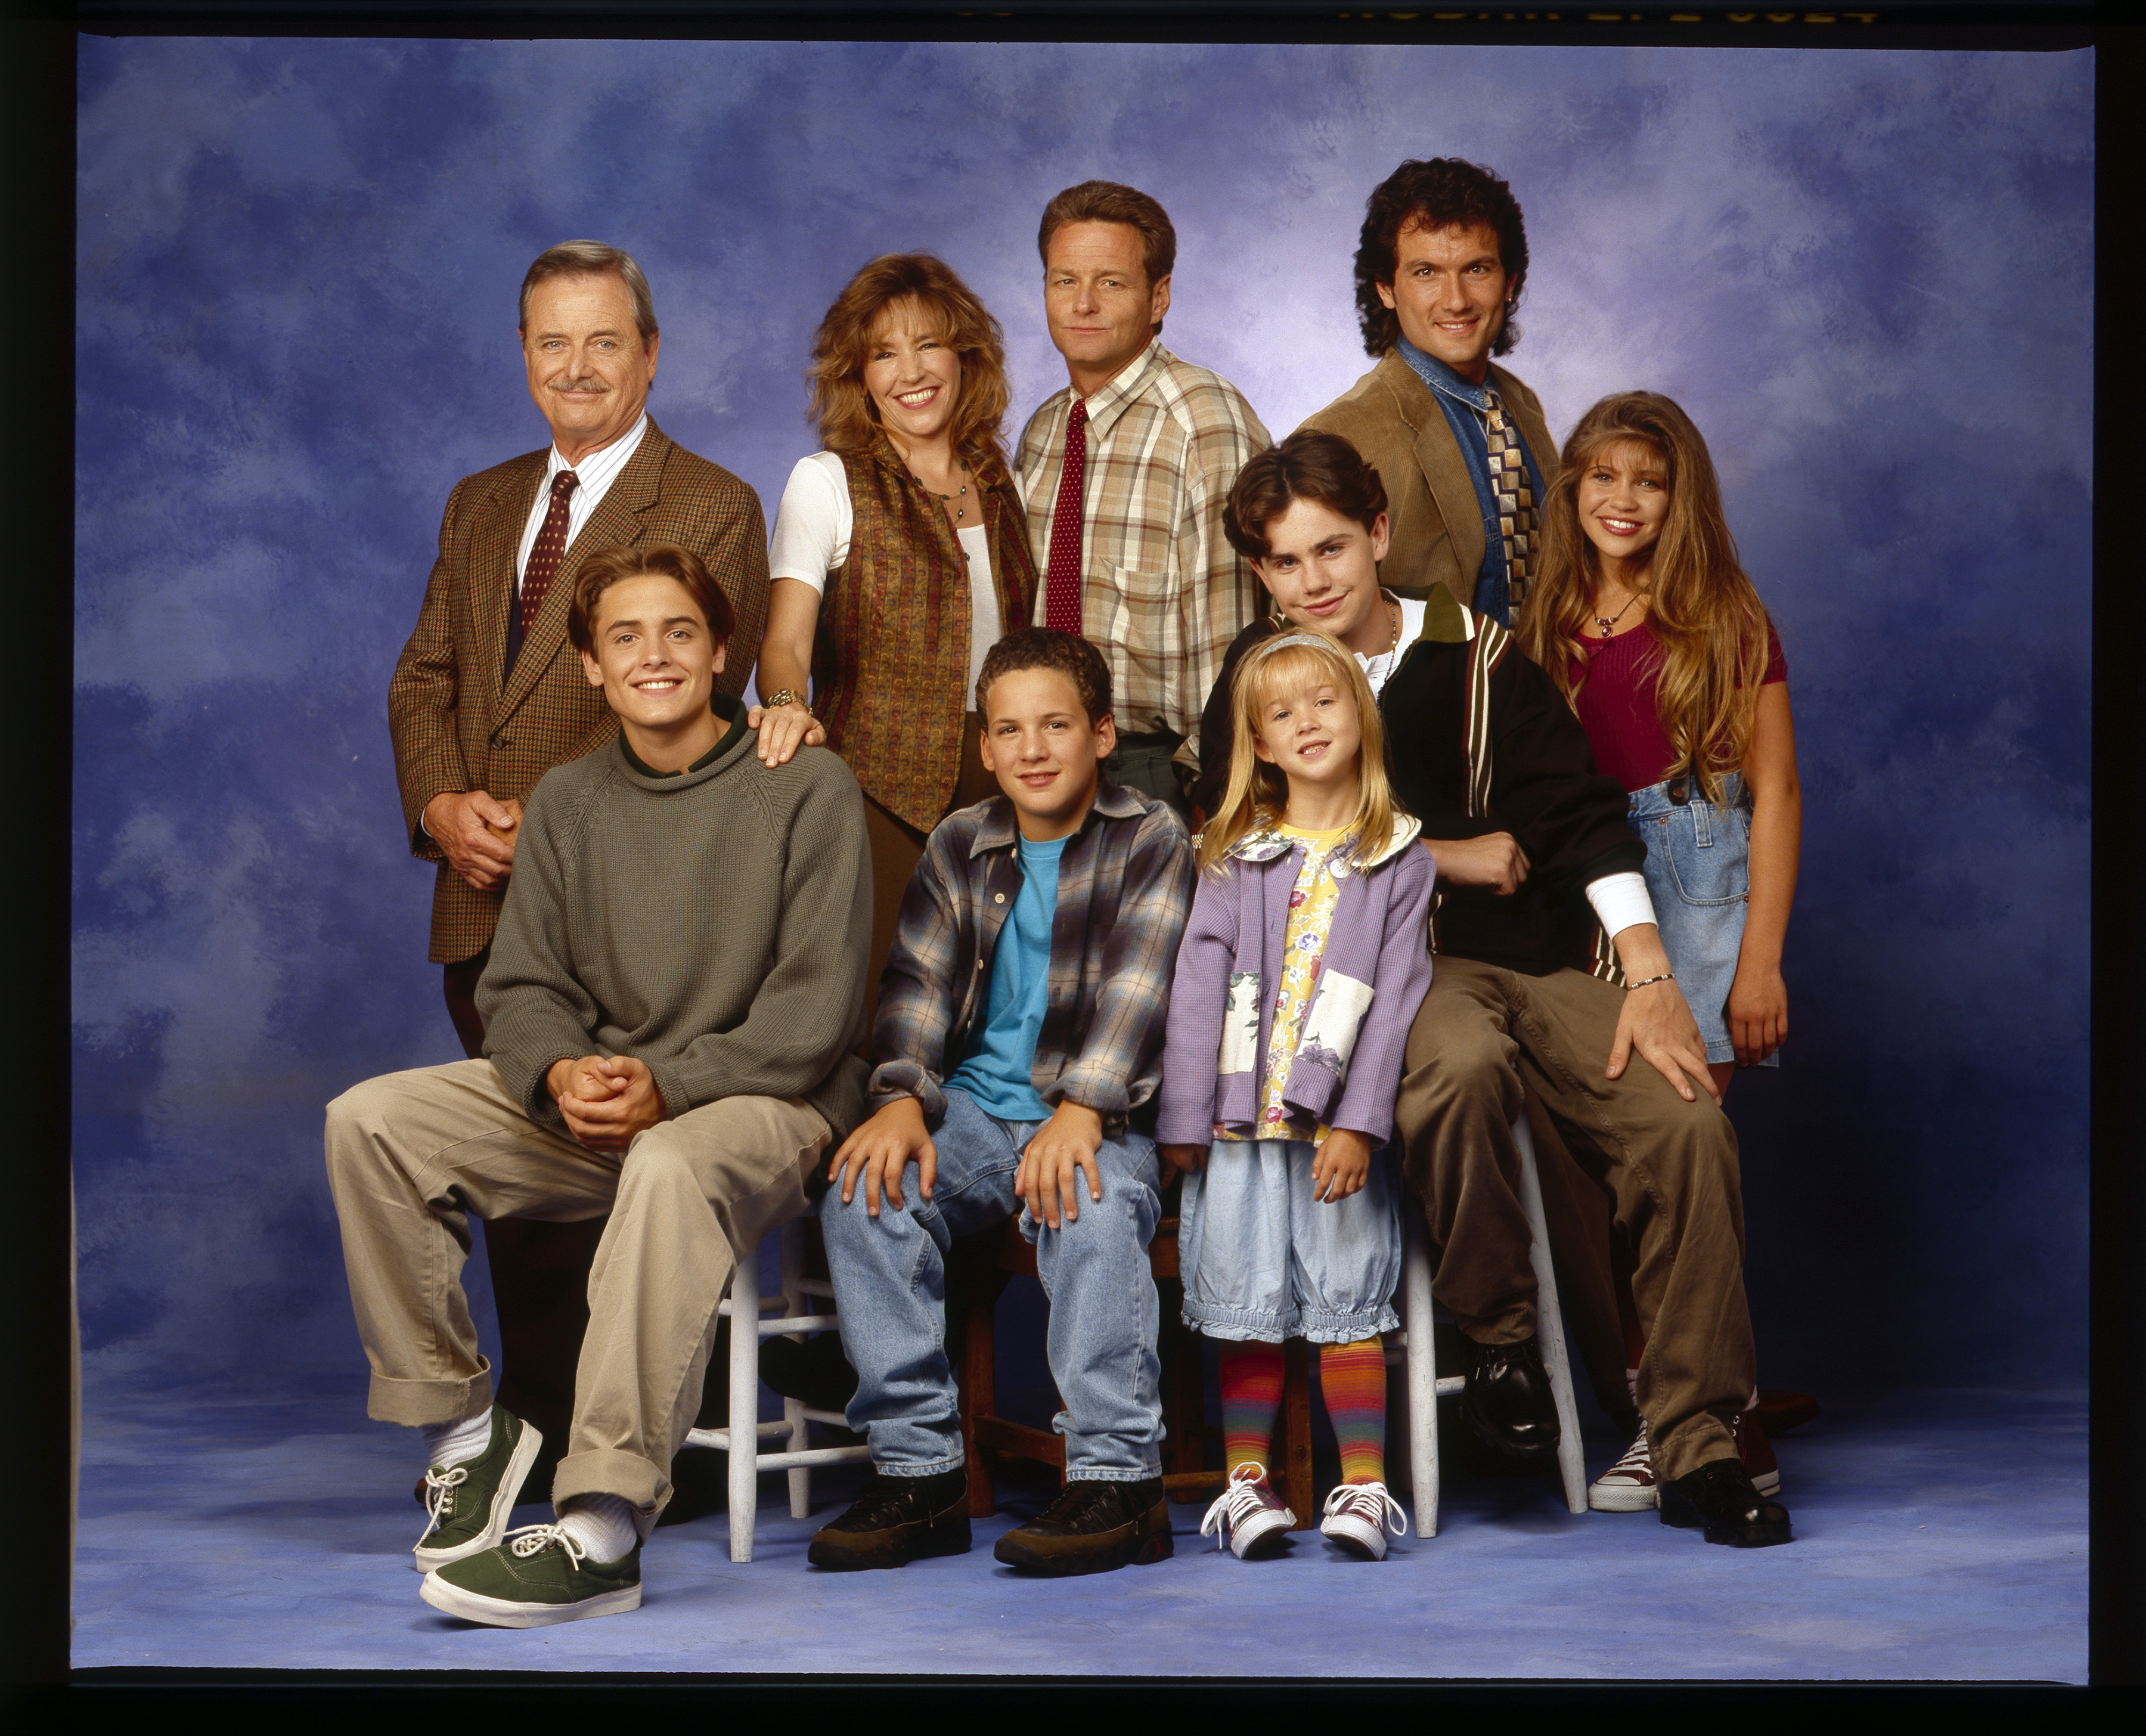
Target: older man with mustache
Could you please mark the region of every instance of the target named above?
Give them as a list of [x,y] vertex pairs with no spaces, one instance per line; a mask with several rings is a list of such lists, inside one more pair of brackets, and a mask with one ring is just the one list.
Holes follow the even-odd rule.
[[[626,252],[585,239],[551,247],[531,265],[521,287],[519,332],[529,392],[550,427],[551,445],[461,480],[451,492],[421,613],[389,685],[390,725],[411,849],[437,866],[429,957],[442,965],[448,1012],[467,1055],[482,1055],[485,1031],[475,999],[512,870],[522,801],[545,771],[603,745],[618,725],[583,672],[566,629],[576,573],[602,549],[673,544],[699,555],[728,597],[736,618],[719,691],[740,695],[759,651],[768,591],[764,521],[756,495],[736,476],[670,441],[646,412],[661,342],[646,275]],[[501,1216],[487,1224],[487,1245],[502,1333],[501,1400],[556,1443],[564,1440],[586,1309],[587,1275],[605,1220],[560,1225]]]

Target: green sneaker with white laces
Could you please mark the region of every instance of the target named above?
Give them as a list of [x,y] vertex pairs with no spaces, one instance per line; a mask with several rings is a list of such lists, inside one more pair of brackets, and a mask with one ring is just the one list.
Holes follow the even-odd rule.
[[452,1615],[490,1626],[524,1629],[631,1611],[641,1606],[640,1544],[611,1564],[593,1562],[571,1535],[555,1523],[517,1529],[502,1544],[427,1574],[420,1589],[425,1601]]
[[428,1468],[422,1487],[430,1522],[413,1550],[413,1565],[420,1573],[430,1573],[499,1545],[523,1483],[539,1454],[542,1440],[540,1431],[495,1403],[492,1412],[492,1435],[485,1451],[476,1459],[454,1466]]

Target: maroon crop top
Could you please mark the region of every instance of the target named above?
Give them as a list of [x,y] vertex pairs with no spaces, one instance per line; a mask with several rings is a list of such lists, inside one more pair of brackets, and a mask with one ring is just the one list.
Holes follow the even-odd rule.
[[[1657,711],[1657,694],[1661,667],[1660,644],[1649,623],[1606,641],[1585,640],[1590,654],[1587,677],[1577,693],[1576,706],[1600,771],[1616,778],[1629,793],[1663,781],[1674,766],[1674,750]],[[1778,634],[1768,619],[1768,661],[1761,685],[1785,681],[1787,667]]]

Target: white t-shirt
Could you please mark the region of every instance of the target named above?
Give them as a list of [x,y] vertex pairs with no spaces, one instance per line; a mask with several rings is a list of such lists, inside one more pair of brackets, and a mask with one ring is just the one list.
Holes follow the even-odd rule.
[[[798,461],[784,490],[771,535],[769,562],[771,580],[789,578],[805,582],[823,596],[828,577],[847,561],[854,521],[846,469],[841,456],[823,451]],[[1003,633],[986,531],[981,524],[956,530],[968,568],[972,616],[967,705],[972,705],[976,683],[986,655]]]
[[1369,656],[1358,653],[1355,657],[1365,672],[1375,697],[1380,696],[1386,681],[1420,632],[1427,606],[1423,601],[1399,598],[1382,590],[1381,593],[1389,601],[1397,603],[1401,615],[1398,639],[1389,651]]

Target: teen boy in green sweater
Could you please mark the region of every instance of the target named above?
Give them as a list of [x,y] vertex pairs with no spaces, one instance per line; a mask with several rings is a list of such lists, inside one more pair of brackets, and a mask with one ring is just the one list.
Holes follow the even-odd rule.
[[[865,1069],[850,1051],[860,1035],[871,895],[861,800],[851,774],[831,752],[806,749],[778,768],[761,762],[739,702],[715,692],[732,617],[721,589],[691,551],[662,547],[606,551],[580,568],[569,626],[587,676],[621,721],[620,738],[545,775],[529,801],[497,939],[478,992],[489,1058],[384,1076],[357,1086],[328,1106],[326,1147],[357,1322],[372,1369],[369,1414],[426,1430],[429,1523],[414,1552],[427,1602],[473,1622],[522,1628],[638,1608],[641,1549],[671,1490],[667,1468],[691,1424],[736,1247],[805,1211],[826,1152],[863,1116]],[[507,1534],[507,1521],[538,1447],[536,1430],[496,1404],[457,1275],[470,1243],[465,1213],[569,1221],[611,1214],[591,1274],[591,1319],[577,1370],[572,1429],[552,1489],[558,1519]]]

